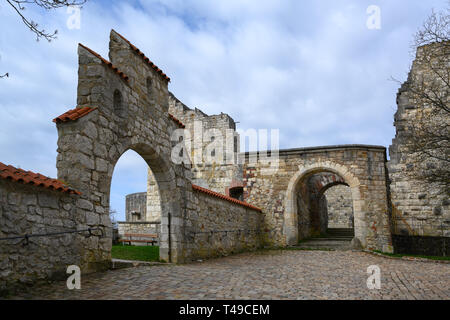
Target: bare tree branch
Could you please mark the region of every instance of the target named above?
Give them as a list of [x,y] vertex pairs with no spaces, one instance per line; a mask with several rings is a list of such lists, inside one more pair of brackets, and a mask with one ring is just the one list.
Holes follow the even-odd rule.
[[[19,16],[27,28],[28,27],[36,36],[36,40],[38,41],[42,38],[46,39],[49,42],[57,38],[58,31],[48,32],[45,29],[39,28],[39,24],[25,16],[24,12],[28,5],[34,5],[42,8],[46,10],[50,10],[57,9],[63,7],[76,6],[80,6],[87,2],[87,0],[3,0],[13,8],[13,9]],[[0,75],[0,79],[2,78],[9,77],[9,73],[5,73],[4,75]]]
[[50,10],[59,8],[63,7],[76,6],[80,6],[88,0],[5,0],[14,10],[20,17],[25,25],[36,35],[36,39],[38,42],[40,38],[43,38],[50,42],[50,41],[55,39],[58,31],[48,32],[44,29],[39,28],[38,23],[26,17],[22,12],[26,10],[26,5],[35,5],[45,9],[46,10]]
[[414,37],[414,41],[412,45],[413,49],[421,46],[426,45],[437,42],[444,42],[448,41],[449,37],[449,32],[450,22],[449,18],[450,10],[450,6],[443,11],[436,13],[433,9],[431,14],[425,21],[420,29],[416,33]]

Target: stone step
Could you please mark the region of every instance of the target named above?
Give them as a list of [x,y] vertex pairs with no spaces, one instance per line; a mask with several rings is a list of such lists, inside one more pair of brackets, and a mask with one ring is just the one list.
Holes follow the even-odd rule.
[[326,237],[324,238],[331,238],[350,239],[350,240],[354,238],[354,236],[350,235],[329,235]]
[[[334,234],[330,234],[326,237],[316,238],[309,239],[302,242],[298,245],[299,248],[303,248],[320,249],[345,250],[351,250],[351,242],[353,238],[353,229],[337,229],[338,232]],[[335,229],[331,229],[332,232],[337,230]]]
[[330,241],[313,241],[303,242],[298,245],[301,246],[319,246],[336,245],[343,245],[350,244],[350,241],[344,241],[346,242],[340,241],[328,240]]
[[154,262],[144,261],[130,260],[118,259],[114,259],[114,257],[111,261],[111,269],[118,269],[135,267],[144,266],[165,265],[171,265],[171,263]]
[[322,238],[317,238],[309,240],[307,241],[316,241],[320,242],[325,241],[350,241],[354,238],[352,237],[326,237]]
[[351,242],[349,241],[318,241],[313,240],[304,242],[295,247],[306,249],[310,248],[313,249],[321,249],[342,250],[351,250]]
[[353,237],[354,235],[354,230],[352,229],[334,228],[330,228],[332,229],[327,229],[326,233],[330,236],[344,236]]
[[340,234],[348,234],[352,235],[355,233],[351,232],[326,232],[326,234],[333,234],[331,235]]

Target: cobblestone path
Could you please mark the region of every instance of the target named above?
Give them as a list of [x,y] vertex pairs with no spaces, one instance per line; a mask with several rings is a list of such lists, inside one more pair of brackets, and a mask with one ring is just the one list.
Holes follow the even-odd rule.
[[[327,252],[323,251],[264,251],[253,253],[248,253],[184,265],[149,266],[116,270],[83,276],[81,290],[68,290],[64,281],[34,288],[29,292],[12,298],[19,299],[446,299],[450,299],[450,264],[432,263],[389,259],[360,252],[342,251]],[[367,268],[371,265],[378,265],[381,270],[381,289],[368,289],[366,283],[368,277]]]

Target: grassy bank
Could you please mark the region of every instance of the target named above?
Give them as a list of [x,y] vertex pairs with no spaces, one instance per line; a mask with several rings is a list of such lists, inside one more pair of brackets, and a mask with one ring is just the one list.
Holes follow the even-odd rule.
[[406,257],[421,258],[433,260],[450,260],[450,257],[446,256],[432,256],[420,255],[402,254],[398,254],[382,252],[377,250],[375,250],[373,251],[387,256],[402,258],[400,257]]
[[118,245],[113,245],[111,253],[113,259],[133,260],[140,261],[159,261],[159,246],[140,246]]

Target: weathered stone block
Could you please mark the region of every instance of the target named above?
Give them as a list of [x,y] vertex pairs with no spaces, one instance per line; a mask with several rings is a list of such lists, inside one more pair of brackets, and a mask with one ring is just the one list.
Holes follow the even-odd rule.
[[39,193],[38,196],[38,202],[40,206],[45,207],[51,208],[58,209],[59,207],[58,199],[53,195],[45,193]]
[[78,201],[77,199],[76,205],[80,208],[89,211],[93,211],[94,206],[93,206],[92,202],[89,201],[84,199],[79,199]]

